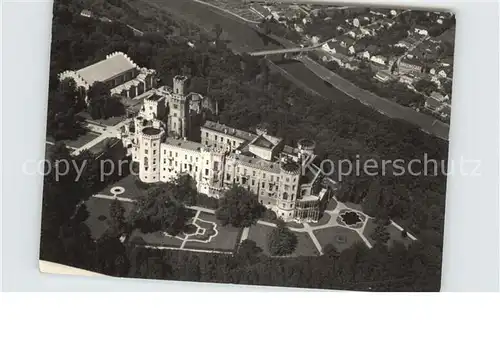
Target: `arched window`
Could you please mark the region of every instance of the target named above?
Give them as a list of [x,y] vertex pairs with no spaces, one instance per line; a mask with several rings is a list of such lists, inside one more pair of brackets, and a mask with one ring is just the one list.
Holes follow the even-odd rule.
[[283,194],[283,200],[288,200],[288,195],[285,191]]

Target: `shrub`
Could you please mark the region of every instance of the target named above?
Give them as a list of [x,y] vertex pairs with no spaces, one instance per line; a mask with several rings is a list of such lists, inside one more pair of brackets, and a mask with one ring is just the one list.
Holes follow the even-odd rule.
[[298,244],[298,240],[296,234],[292,232],[285,226],[283,222],[280,222],[276,228],[269,234],[268,241],[268,248],[271,255],[276,256],[284,256],[292,254],[295,250]]

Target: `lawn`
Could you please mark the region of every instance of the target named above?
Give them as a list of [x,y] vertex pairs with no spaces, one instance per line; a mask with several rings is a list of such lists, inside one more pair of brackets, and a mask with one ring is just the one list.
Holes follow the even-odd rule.
[[79,116],[83,117],[86,121],[86,122],[105,126],[113,126],[117,124],[122,121],[125,117],[126,116],[117,116],[111,117],[107,119],[92,119],[92,118],[88,112],[84,111],[83,111],[79,113]]
[[[100,194],[107,195],[114,195],[110,192],[111,188],[119,186],[124,188],[126,191],[118,196],[126,198],[136,199],[140,196],[145,194],[148,188],[147,184],[141,183],[137,176],[131,174],[127,176],[108,186],[100,192]],[[125,168],[129,167],[129,163],[124,163],[123,166],[125,172]]]
[[[388,243],[390,247],[394,242],[399,241],[407,246],[414,241],[409,238],[403,238],[400,230],[391,224],[391,225],[387,226],[386,231],[390,234],[390,238]],[[374,246],[375,242],[371,237],[371,235],[375,229],[376,225],[373,219],[369,218],[365,227],[363,234],[370,242]]]
[[[267,238],[269,234],[275,228],[261,224],[257,224],[250,227],[248,239],[256,242],[257,246],[261,248],[266,255],[270,255],[267,246]],[[314,244],[307,233],[298,232],[294,232],[296,235],[298,240],[298,244],[295,252],[291,255],[292,257],[303,256],[316,256],[319,254]]]
[[[362,239],[359,237],[358,233],[353,230],[344,227],[336,226],[334,227],[326,228],[313,231],[320,244],[324,248],[328,244],[332,244],[339,252],[344,250],[349,247],[358,242],[363,243]],[[343,237],[344,241],[339,241],[339,236]]]
[[[86,201],[85,204],[89,213],[89,217],[86,219],[85,223],[90,230],[91,236],[95,239],[102,237],[102,236],[108,228],[109,209],[111,202],[111,200],[92,197]],[[125,209],[125,217],[126,219],[133,207],[133,204],[125,202],[121,202],[121,203]]]
[[[212,222],[217,224],[218,234],[211,239],[210,242],[206,243],[194,241],[187,241],[184,248],[189,249],[218,250],[219,251],[234,251],[238,244],[241,237],[242,229],[230,226],[222,226],[221,222],[212,214],[204,212],[200,212],[198,218],[202,220]],[[207,224],[198,220],[197,224],[203,227]]]
[[106,138],[94,145],[88,150],[95,155],[100,155],[106,149],[106,145],[110,143],[114,143],[113,138]]
[[338,203],[337,202],[333,197],[328,203],[326,209],[331,211],[335,209],[336,208]]
[[317,223],[310,223],[308,224],[312,227],[316,227],[324,225],[328,223],[331,217],[328,213],[324,213],[322,217],[321,217]]
[[[131,234],[129,242],[137,244],[140,243],[144,245],[158,246],[179,248],[182,244],[182,240],[177,238],[165,235],[161,232],[143,233],[140,230],[136,229]],[[182,238],[185,236],[181,235],[178,237]]]
[[[94,139],[99,136],[99,135],[100,134],[88,131],[87,132],[79,136],[78,138],[74,139],[61,140],[61,142],[65,143],[67,147],[74,148],[79,148],[83,146]],[[55,142],[54,138],[47,136],[46,140],[50,142]]]

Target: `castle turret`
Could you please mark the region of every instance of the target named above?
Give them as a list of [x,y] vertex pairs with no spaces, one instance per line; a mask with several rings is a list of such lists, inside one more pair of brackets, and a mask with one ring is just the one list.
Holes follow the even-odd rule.
[[173,93],[172,93],[169,105],[169,124],[168,131],[182,138],[186,137],[189,126],[189,113],[186,98],[188,86],[188,77],[178,75],[173,78]]
[[164,131],[158,126],[148,126],[142,128],[139,134],[139,159],[140,166],[139,173],[139,177],[142,182],[149,183],[153,183],[160,180],[160,145]]
[[277,211],[278,216],[285,220],[290,220],[294,217],[295,205],[299,186],[300,172],[301,168],[299,163],[286,159],[282,159],[280,162],[280,175],[278,192]]

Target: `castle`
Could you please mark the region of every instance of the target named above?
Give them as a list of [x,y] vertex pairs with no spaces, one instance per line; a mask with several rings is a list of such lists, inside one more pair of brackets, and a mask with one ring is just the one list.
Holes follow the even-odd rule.
[[189,174],[196,182],[198,192],[213,197],[219,197],[234,184],[242,186],[256,194],[260,203],[275,212],[277,216],[286,221],[317,221],[327,200],[328,190],[322,185],[323,175],[317,166],[301,167],[314,157],[315,143],[311,140],[301,140],[296,147],[285,145],[283,139],[268,134],[266,128],[258,128],[253,132],[238,130],[213,121],[201,121],[202,110],[213,107],[209,99],[197,93],[188,92],[188,76],[174,76],[172,87],[163,86],[156,89],[155,71],[137,66],[125,53],[118,52],[107,55],[106,59],[77,71],[65,71],[58,76],[60,80],[72,78],[81,90],[87,91],[96,80],[107,84],[112,94],[131,99],[144,99],[141,108],[130,124],[122,127],[120,137],[128,154],[139,166],[139,178],[143,183],[169,182],[181,174]]
[[[172,181],[180,174],[189,174],[196,182],[198,192],[214,197],[220,197],[233,183],[245,187],[257,195],[260,203],[275,212],[277,216],[286,221],[318,221],[327,199],[327,190],[322,184],[322,172],[316,167],[307,167],[303,173],[301,166],[314,156],[315,142],[307,139],[299,141],[297,147],[286,146],[282,138],[269,135],[266,130],[258,128],[253,132],[238,130],[213,121],[203,121],[197,129],[192,120],[193,116],[199,114],[203,106],[204,97],[195,93],[187,93],[188,78],[184,76],[176,76],[173,80],[173,88],[161,87],[144,100],[143,106],[131,125],[124,127],[121,137],[132,158],[139,166],[139,177],[142,182],[151,183]],[[187,136],[194,130],[200,132],[201,142],[194,141]]]

